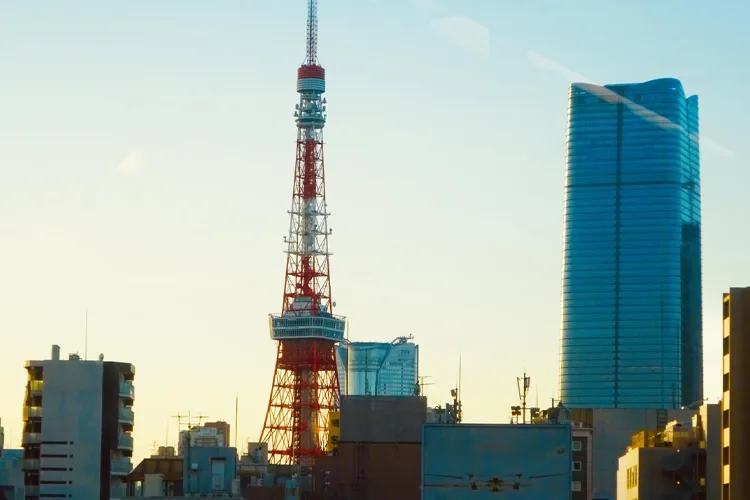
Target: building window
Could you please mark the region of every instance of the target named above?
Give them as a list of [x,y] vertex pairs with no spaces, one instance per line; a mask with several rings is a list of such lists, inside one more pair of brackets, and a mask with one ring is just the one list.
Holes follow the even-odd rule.
[[723,338],[723,353],[724,355],[729,354],[730,348],[729,340],[729,336],[727,336]]
[[722,464],[725,465],[729,465],[730,459],[729,451],[729,447],[727,446],[723,448],[723,459]]
[[729,390],[730,381],[729,380],[729,373],[725,373],[724,375],[723,373],[723,391],[725,392]]
[[572,446],[572,450],[575,451],[581,451],[582,449],[582,442],[580,441],[573,441]]
[[582,469],[582,465],[580,461],[573,461],[572,466],[572,470],[575,471],[581,471]]
[[730,422],[730,410],[728,409],[723,411],[723,428],[725,429],[729,428]]
[[583,491],[582,490],[582,486],[581,481],[572,481],[572,491],[577,492]]

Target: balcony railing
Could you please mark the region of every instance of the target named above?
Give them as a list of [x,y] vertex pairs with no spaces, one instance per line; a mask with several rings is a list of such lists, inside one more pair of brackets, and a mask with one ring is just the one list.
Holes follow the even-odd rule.
[[24,433],[22,437],[22,443],[23,445],[34,444],[40,444],[41,442],[41,433]]
[[42,406],[23,406],[23,421],[27,421],[31,418],[42,418]]
[[119,393],[120,397],[128,399],[134,399],[134,387],[132,381],[125,381],[120,383],[120,388]]
[[35,393],[39,393],[43,391],[44,381],[42,380],[30,380],[28,383],[28,387],[30,392]]
[[122,449],[131,450],[132,452],[133,446],[133,437],[127,434],[120,434],[119,439],[119,448]]
[[122,423],[128,423],[132,425],[134,422],[134,413],[132,409],[127,407],[124,407],[119,409],[119,416],[118,420]]
[[133,464],[129,460],[122,458],[113,458],[111,464],[111,475],[126,475],[130,473],[133,469]]

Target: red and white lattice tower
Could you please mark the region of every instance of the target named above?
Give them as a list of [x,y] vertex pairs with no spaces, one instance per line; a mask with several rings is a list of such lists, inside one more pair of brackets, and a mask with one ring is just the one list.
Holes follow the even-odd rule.
[[330,283],[327,216],[323,154],[323,130],[325,123],[325,72],[317,61],[317,0],[308,0],[307,53],[305,62],[298,70],[297,90],[300,95],[295,114],[298,129],[290,227],[287,242],[287,263],[281,315],[270,315],[271,338],[278,341],[277,359],[268,408],[260,441],[268,443],[270,463],[312,465],[316,456],[325,454],[328,431],[328,413],[339,408],[339,384],[336,359],[336,345],[345,339],[345,318],[333,315]]

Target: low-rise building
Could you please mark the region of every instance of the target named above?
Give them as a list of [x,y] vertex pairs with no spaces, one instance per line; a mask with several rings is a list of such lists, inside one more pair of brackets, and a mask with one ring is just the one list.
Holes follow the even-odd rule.
[[700,446],[701,436],[700,430],[693,427],[690,422],[674,422],[669,423],[663,431],[644,430],[633,434],[632,444],[618,462],[617,483],[617,500],[661,500],[665,498],[678,498],[686,500],[705,500],[705,485],[702,479],[706,476],[706,450]]
[[576,409],[565,410],[565,417],[575,426],[593,430],[592,441],[592,500],[615,500],[617,493],[617,475],[619,459],[630,445],[633,433],[643,429],[663,430],[669,421],[690,422],[697,410],[687,409],[640,409],[636,408],[606,409]]
[[0,499],[7,500],[25,500],[24,477],[21,466],[23,454],[23,450],[7,449],[0,455]]

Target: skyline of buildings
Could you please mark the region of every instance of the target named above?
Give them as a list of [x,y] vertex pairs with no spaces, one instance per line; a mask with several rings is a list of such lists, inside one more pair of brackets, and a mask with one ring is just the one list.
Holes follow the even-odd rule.
[[[638,84],[618,84],[602,87],[585,84],[571,84],[563,266],[563,317],[560,368],[561,399],[566,407],[590,413],[585,432],[599,438],[586,453],[600,473],[596,481],[599,493],[615,489],[617,455],[631,432],[646,425],[661,432],[671,411],[695,414],[694,403],[702,402],[702,356],[700,230],[700,192],[697,96],[686,98],[679,80],[666,78]],[[93,495],[96,488],[102,498],[124,496],[124,479],[132,468],[132,365],[81,360],[76,354],[61,362],[56,345],[51,360],[27,362],[29,377],[24,405],[23,466],[26,473],[26,498],[37,499],[41,493]],[[404,336],[390,342],[345,342],[345,322],[318,305],[320,314],[299,314],[294,304],[307,301],[296,296],[285,314],[271,316],[272,339],[322,338],[320,329],[332,331],[328,340],[338,339],[335,361],[342,395],[369,396],[414,396],[419,388],[419,347]],[[222,457],[205,455],[204,466],[217,479],[216,490],[233,490],[228,471],[237,468],[230,459],[235,450]],[[734,352],[747,350],[741,336],[730,335],[733,344],[727,343],[729,306],[725,306],[725,406],[723,414],[724,440],[729,440],[728,345]],[[585,492],[592,488],[584,461],[567,459],[584,480],[567,478],[574,491]],[[277,369],[295,372],[294,364],[309,353],[281,348]],[[190,445],[182,466],[189,490],[214,488],[192,480],[189,450],[194,446],[191,432],[182,431]],[[211,444],[196,448],[228,447],[229,425],[223,433],[214,428],[204,436]],[[722,443],[724,484],[729,484],[731,448]],[[630,496],[639,495],[635,472],[625,474]],[[311,447],[305,457],[290,456],[296,463],[313,466]],[[296,392],[304,396],[303,409],[313,407],[307,385]],[[300,380],[311,375],[306,364],[293,376]],[[312,443],[316,429],[295,433]],[[584,447],[569,440],[582,459]],[[42,418],[55,423],[41,427]],[[633,456],[653,453],[637,451]],[[455,457],[444,452],[447,461]]]
[[703,398],[701,250],[698,97],[686,97],[680,80],[663,78],[640,83],[599,85],[576,83],[570,85],[565,194],[559,396],[567,407],[600,408],[674,408],[699,403]]

